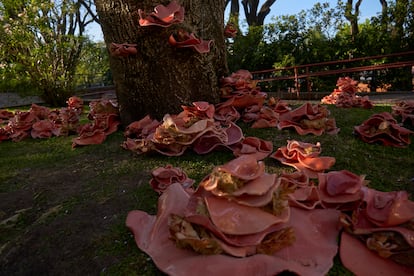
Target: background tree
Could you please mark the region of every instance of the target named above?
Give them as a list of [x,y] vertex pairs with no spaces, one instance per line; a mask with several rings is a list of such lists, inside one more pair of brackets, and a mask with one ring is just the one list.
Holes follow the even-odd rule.
[[241,0],[242,3],[246,20],[249,26],[261,26],[264,24],[264,20],[266,16],[270,13],[271,9],[270,9],[272,5],[277,1],[275,0],[266,0],[263,4],[259,10],[258,6],[259,8],[259,0]]
[[94,42],[88,39],[84,44],[76,71],[75,80],[75,86],[79,89],[91,87],[113,85],[112,76],[109,65],[109,57],[107,48],[104,42]]
[[[215,104],[219,99],[219,80],[227,73],[226,50],[224,42],[224,0],[191,0],[177,1],[185,10],[184,21],[166,28],[155,26],[149,26],[143,27],[139,25],[138,9],[144,10],[148,14],[154,11],[155,2],[151,0],[134,1],[130,0],[95,0],[96,7],[103,32],[105,41],[108,46],[112,43],[131,43],[136,44],[137,54],[126,57],[110,56],[110,64],[112,72],[120,109],[121,118],[124,125],[148,115],[159,119],[167,113],[176,113],[181,111],[181,105],[190,105],[195,101],[207,101]],[[209,52],[201,54],[189,48],[176,48],[169,45],[168,40],[171,35],[177,36],[180,31],[192,32],[199,38],[213,41]],[[156,4],[168,5],[171,1],[160,1]]]
[[237,36],[229,45],[229,49],[228,62],[230,71],[234,71],[238,68],[245,68],[253,71],[255,70],[270,69],[275,63],[279,66],[290,66],[307,63],[329,60],[334,56],[331,50],[335,52],[340,50],[330,45],[335,43],[334,38],[337,30],[344,25],[343,11],[336,7],[330,7],[329,3],[316,3],[312,8],[306,11],[303,10],[295,15],[284,15],[273,17],[270,23],[260,26],[249,27],[249,34]]
[[[244,13],[244,17],[248,26],[245,28],[246,34],[244,34],[241,27],[239,14],[240,12],[239,0],[226,0],[226,6],[230,3],[230,9],[229,22],[233,23],[238,28],[238,35],[233,39],[227,41],[229,51],[228,62],[230,70],[234,71],[241,68],[249,68],[249,70],[257,70],[258,66],[260,66],[260,60],[264,61],[262,65],[272,64],[265,61],[268,60],[265,56],[252,55],[252,53],[260,53],[263,45],[264,25],[264,20],[271,10],[271,7],[277,0],[267,0],[259,7],[262,1],[256,0],[242,0],[240,1],[242,5]],[[246,67],[248,64],[253,66]]]
[[[275,0],[267,0],[263,3],[259,9],[260,0],[241,0],[244,12],[244,15],[249,26],[264,26],[264,20],[271,10],[271,6],[277,1]],[[240,9],[239,0],[226,0],[225,4],[226,8],[230,3],[230,15],[229,17],[231,22],[239,26],[239,17]]]
[[381,15],[380,17],[382,30],[386,30],[386,29],[388,22],[388,4],[387,0],[379,0],[381,5]]
[[21,81],[25,82],[39,92],[46,102],[52,105],[62,105],[73,92],[74,78],[79,59],[85,40],[83,36],[87,25],[93,21],[87,9],[82,7],[91,7],[92,1],[85,1],[63,0],[59,1],[43,0],[3,0],[0,6],[0,26],[0,42],[1,46],[0,55],[4,74],[15,77],[17,84]]
[[239,0],[226,0],[225,5],[226,8],[230,3],[230,9],[229,22],[233,23],[239,30],[239,17],[240,9]]
[[396,43],[396,51],[398,48],[403,49],[411,46],[412,48],[412,44],[408,46],[408,40],[407,42],[408,35],[406,35],[406,31],[410,32],[409,31],[413,23],[410,19],[410,12],[412,17],[412,11],[413,1],[409,0],[396,0],[395,5],[393,5],[391,10],[392,16],[394,22],[392,30],[392,35]]
[[353,41],[354,41],[359,31],[358,24],[358,20],[360,12],[360,5],[362,4],[362,0],[357,0],[355,4],[355,6],[353,6],[353,0],[347,0],[344,7],[344,12],[345,18],[349,21],[350,25],[350,33]]

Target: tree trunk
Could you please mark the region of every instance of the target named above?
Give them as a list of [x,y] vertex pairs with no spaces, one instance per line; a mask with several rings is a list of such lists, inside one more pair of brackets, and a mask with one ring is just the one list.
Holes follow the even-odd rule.
[[[351,36],[353,41],[355,41],[357,34],[358,36],[359,31],[358,22],[359,13],[359,8],[362,2],[362,0],[357,0],[357,1],[354,8],[353,7],[353,0],[347,0],[347,2],[345,8],[345,18],[350,22],[351,28]],[[355,13],[352,13],[353,8]]]
[[227,0],[226,3],[226,7],[231,1],[230,11],[230,15],[229,22],[230,22],[236,25],[238,32],[240,31],[239,24],[239,17],[240,9],[239,0]]
[[[223,31],[224,25],[224,0],[175,0],[185,9],[184,22],[167,27],[151,26],[143,27],[139,25],[138,9],[144,10],[148,14],[154,11],[154,7],[160,4],[166,6],[172,1],[134,0],[95,0],[96,7],[107,47],[112,43],[122,43],[137,44],[137,54],[126,57],[110,57],[110,64],[113,75],[120,111],[121,119],[124,126],[147,115],[160,120],[166,113],[175,114],[182,111],[181,105],[190,105],[195,101],[206,101],[216,104],[219,100],[219,82],[221,77],[227,74],[225,43]],[[209,52],[200,54],[191,48],[174,48],[168,42],[169,36],[181,29],[194,34],[198,38],[214,41]]]
[[381,8],[381,30],[379,30],[383,33],[387,32],[389,22],[388,9],[388,5],[387,0],[380,0]]
[[249,26],[263,26],[265,17],[270,13],[270,7],[277,1],[275,0],[266,0],[261,7],[260,10],[258,8],[260,0],[242,0],[242,4],[244,9],[246,19]]

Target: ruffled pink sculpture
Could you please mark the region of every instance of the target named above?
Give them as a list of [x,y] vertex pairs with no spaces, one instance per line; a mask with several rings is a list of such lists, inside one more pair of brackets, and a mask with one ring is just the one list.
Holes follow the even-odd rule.
[[15,113],[4,113],[3,118],[7,114],[7,123],[4,127],[0,127],[0,141],[5,140],[10,140],[17,142],[29,137],[36,138],[49,138],[52,136],[66,136],[72,133],[76,133],[79,122],[79,118],[83,110],[83,101],[77,97],[70,97],[67,102],[68,106],[64,107],[59,110],[51,110],[50,108],[42,106],[33,103],[28,111],[16,111]]
[[378,143],[382,144],[386,146],[403,147],[407,147],[411,142],[410,137],[414,132],[399,125],[394,117],[388,112],[383,112],[381,113],[375,114],[365,121],[360,125],[354,127],[354,133],[363,141],[367,143]]
[[5,129],[6,129],[9,134],[9,139],[10,139],[15,142],[21,141],[22,140],[30,136],[30,131],[32,127],[32,125],[38,121],[39,119],[35,114],[34,112],[28,111],[29,112],[21,111],[16,111],[14,117],[10,119],[8,124]]
[[111,56],[122,57],[126,57],[132,55],[136,55],[137,53],[137,48],[136,50],[137,44],[133,44],[123,43],[124,44],[111,43],[109,48]]
[[400,117],[403,124],[404,123],[410,124],[414,126],[414,100],[405,100],[397,103],[392,106],[392,115],[396,117]]
[[215,108],[216,108],[214,116],[214,120],[218,121],[223,124],[227,124],[231,122],[237,122],[240,118],[240,112],[234,107],[232,103],[234,101],[227,101],[216,104]]
[[372,108],[373,106],[372,102],[369,100],[368,96],[361,97],[356,95],[357,90],[358,90],[357,86],[358,82],[354,80],[349,77],[340,77],[337,81],[337,86],[338,88],[333,91],[330,95],[326,96],[321,99],[321,103],[326,104],[334,104],[338,107],[348,108],[353,107]]
[[233,73],[229,76],[221,79],[221,97],[226,100],[237,109],[240,110],[252,106],[257,106],[261,107],[264,103],[268,93],[261,92],[259,87],[256,86],[257,82],[253,80],[252,74],[247,70],[239,70]]
[[369,183],[365,179],[365,175],[358,175],[346,170],[339,171],[332,171],[325,173],[318,173],[318,192],[321,204],[324,208],[334,208],[342,211],[353,210],[360,202],[363,197],[363,193],[362,189]]
[[210,49],[213,42],[213,40],[204,40],[196,37],[194,33],[189,33],[183,30],[177,30],[179,31],[175,34],[171,34],[168,41],[171,46],[178,48],[191,48],[201,54],[210,52]]
[[[230,76],[222,78],[221,83],[222,87],[230,87],[232,91],[233,90],[238,90],[251,89],[256,87],[256,83],[253,79],[253,78],[252,74],[247,70],[241,69],[235,72],[233,72]],[[225,97],[228,95],[226,93],[222,93],[222,96]]]
[[120,124],[120,120],[118,110],[118,105],[116,101],[110,100],[103,100],[92,101],[89,105],[90,107],[90,111],[87,118],[94,121],[81,126],[78,130],[79,136],[72,140],[72,147],[103,143],[107,136],[117,131]]
[[317,104],[313,104],[308,102],[295,109],[289,112],[284,113],[280,115],[279,120],[278,128],[281,129],[290,128],[294,128],[298,134],[303,135],[309,134],[313,134],[318,136],[324,133],[331,134],[336,134],[341,130],[337,128],[335,118],[329,117],[330,113],[328,109],[324,106]]
[[236,27],[235,24],[231,23],[227,23],[224,29],[224,36],[227,38],[235,38],[237,36],[237,32],[238,32]]
[[319,198],[318,188],[315,182],[310,180],[308,176],[302,171],[296,171],[292,173],[282,173],[280,177],[281,179],[281,184],[286,186],[293,190],[293,193],[289,194],[289,206],[300,208],[306,210],[312,210],[321,207],[320,196]]
[[246,137],[241,141],[233,146],[232,145],[233,153],[236,157],[238,157],[244,155],[250,155],[254,156],[256,160],[262,160],[269,156],[272,153],[273,149],[273,144],[271,141],[267,141],[256,137]]
[[149,255],[160,270],[169,275],[245,275],[274,275],[287,271],[301,275],[325,275],[333,265],[333,259],[338,250],[336,239],[338,234],[337,221],[339,217],[339,211],[326,209],[306,211],[288,206],[287,201],[289,191],[280,185],[280,180],[276,175],[265,173],[263,163],[250,156],[242,156],[215,168],[200,184],[197,190],[193,192],[186,190],[178,183],[170,185],[159,198],[157,215],[153,216],[138,210],[132,211],[127,215],[126,225],[133,233],[138,247]]
[[412,227],[414,216],[414,202],[408,199],[408,193],[404,191],[382,192],[364,187],[363,190],[363,198],[351,214],[343,214],[341,217],[341,223],[346,231],[341,235],[341,245],[340,256],[344,266],[357,275],[367,275],[374,270],[376,274],[387,275],[414,275],[414,262],[412,257],[414,250],[414,231]]
[[321,173],[330,168],[335,164],[335,157],[323,157],[319,156],[322,150],[320,143],[314,144],[293,140],[287,140],[287,146],[279,147],[270,157],[276,159],[282,163],[286,165],[291,166],[302,172],[310,178],[317,178],[319,173]]
[[289,187],[295,191],[289,195],[289,205],[308,210],[311,210],[317,208],[326,208],[344,211],[354,210],[359,205],[363,195],[362,189],[369,182],[365,180],[365,176],[360,176],[346,170],[339,171],[331,171],[327,173],[318,173],[318,181],[316,182],[312,180],[302,171],[298,171],[291,173],[282,173],[281,178],[281,184]]
[[34,138],[48,138],[53,137],[54,133],[58,133],[56,126],[49,120],[42,120],[35,122],[32,126],[31,133],[31,137]]
[[191,189],[191,188],[195,180],[189,179],[187,175],[182,169],[177,167],[173,167],[173,166],[169,164],[164,167],[160,167],[153,170],[151,173],[152,179],[151,177],[150,183],[151,187],[157,192],[161,194],[171,185],[177,183],[182,185],[186,189]]
[[139,23],[140,26],[151,26],[168,27],[174,24],[182,23],[184,19],[184,7],[180,6],[176,1],[172,1],[166,6],[162,5],[158,5],[154,8],[154,12],[148,14],[142,10],[138,8],[138,13],[140,18]]
[[[201,101],[199,102],[194,102],[192,106],[182,106],[183,110],[181,113],[174,115],[166,114],[161,122],[154,122],[148,117],[143,118],[139,122],[135,122],[128,126],[125,133],[127,139],[122,146],[126,149],[131,150],[139,154],[156,151],[164,155],[173,156],[178,156],[183,154],[189,147],[199,154],[206,154],[218,148],[224,148],[229,149],[244,138],[242,131],[235,123],[229,122],[224,125],[214,120],[215,109],[214,105]],[[137,132],[131,130],[135,128],[134,125],[138,126]],[[148,133],[144,135],[139,132],[144,130]]]
[[0,120],[8,120],[14,116],[14,113],[10,111],[6,110],[0,110]]

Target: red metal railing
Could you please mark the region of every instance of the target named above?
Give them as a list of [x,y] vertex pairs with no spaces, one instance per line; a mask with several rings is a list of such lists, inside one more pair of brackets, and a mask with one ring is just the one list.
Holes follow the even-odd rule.
[[[310,78],[313,77],[351,73],[395,68],[399,68],[411,66],[414,66],[414,51],[408,51],[404,52],[390,54],[356,58],[344,60],[340,60],[317,63],[294,66],[287,67],[283,67],[251,72],[255,81],[260,82],[268,82],[282,80],[294,80],[294,86],[296,93],[300,93],[300,79],[307,79],[307,91],[311,91],[311,86]],[[405,57],[403,61],[386,62],[372,65],[350,67],[335,69],[326,69],[326,67],[334,65],[340,66],[342,64],[347,64],[360,61],[369,60],[376,60],[388,58],[392,58],[393,57]],[[279,71],[283,75],[276,76]]]

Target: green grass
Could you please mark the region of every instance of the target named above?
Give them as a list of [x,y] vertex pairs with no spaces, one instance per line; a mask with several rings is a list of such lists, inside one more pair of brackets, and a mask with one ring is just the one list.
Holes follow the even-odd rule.
[[[214,166],[225,163],[233,158],[232,153],[225,151],[215,152],[201,156],[189,151],[179,157],[169,157],[153,154],[139,156],[120,147],[124,139],[122,131],[118,131],[108,137],[103,144],[72,149],[72,140],[75,136],[44,139],[28,139],[15,143],[10,141],[0,142],[0,194],[12,196],[25,191],[33,193],[32,202],[16,206],[9,206],[11,210],[0,210],[0,220],[7,218],[13,211],[29,206],[30,210],[23,212],[14,225],[0,227],[0,241],[3,245],[9,242],[18,244],[19,240],[35,229],[37,223],[56,223],[78,213],[85,212],[91,206],[98,206],[112,216],[111,223],[105,225],[105,231],[96,234],[86,253],[90,257],[108,261],[101,265],[101,275],[162,275],[156,268],[148,256],[140,251],[136,246],[132,236],[125,226],[125,218],[129,210],[139,209],[152,214],[156,213],[158,196],[149,186],[150,172],[157,167],[171,164],[182,169],[197,182],[210,172]],[[313,136],[313,135],[300,136],[292,130],[264,129],[252,129],[246,124],[240,124],[246,136],[256,136],[273,142],[274,150],[286,144],[287,140],[297,140],[313,143],[320,142],[322,147],[322,156],[335,156],[336,162],[332,170],[347,170],[360,175],[366,175],[366,179],[370,181],[370,187],[384,191],[405,190],[414,195],[413,181],[414,175],[414,144],[410,145],[406,148],[396,148],[364,143],[353,135],[353,127],[360,124],[373,114],[391,110],[391,106],[378,106],[370,110],[357,108],[341,109],[329,106],[331,113],[341,131],[336,135]],[[290,170],[275,160],[268,158],[265,161],[268,171]],[[340,264],[337,258],[329,275],[351,275]],[[62,205],[46,218],[44,222],[39,220],[50,208]]]

